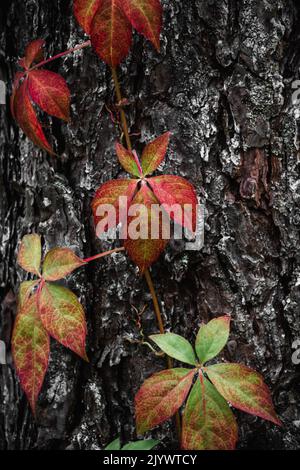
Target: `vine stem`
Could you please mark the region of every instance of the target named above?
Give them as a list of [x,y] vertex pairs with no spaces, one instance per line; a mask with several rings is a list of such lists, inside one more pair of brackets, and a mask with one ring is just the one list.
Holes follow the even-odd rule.
[[47,64],[55,60],[60,58],[87,47],[91,46],[91,41],[89,40],[85,42],[67,50],[58,54],[54,56],[44,60],[30,68],[28,71],[31,71]]
[[97,259],[104,257],[108,255],[110,255],[114,253],[120,252],[125,250],[124,246],[119,248],[116,248],[112,250],[107,251],[93,256],[82,260],[86,263],[88,263]]
[[[149,269],[146,269],[144,273],[145,278],[148,285],[149,289],[151,295],[155,313],[160,333],[163,334],[165,333],[163,322],[158,300],[152,279]],[[132,146],[128,126],[126,115],[123,108],[120,106],[120,112],[122,127],[128,150],[132,151]],[[116,95],[118,102],[121,103],[122,101],[122,95],[119,82],[116,68],[112,68],[112,75],[114,83]],[[181,438],[181,427],[180,416],[178,411],[175,416],[176,420],[176,426],[179,442]],[[168,369],[172,369],[172,362],[171,358],[167,355],[167,365]]]

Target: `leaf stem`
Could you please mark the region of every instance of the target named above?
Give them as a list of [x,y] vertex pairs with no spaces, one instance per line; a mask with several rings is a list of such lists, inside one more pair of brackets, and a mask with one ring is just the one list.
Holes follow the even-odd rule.
[[[146,268],[144,275],[148,285],[152,299],[155,312],[159,329],[161,334],[165,333],[162,317],[160,310],[159,304],[153,283],[150,272]],[[126,143],[128,150],[132,151],[132,146],[130,136],[128,129],[128,125],[126,115],[122,107],[120,109],[121,120],[123,132],[125,137]],[[122,96],[120,86],[116,69],[112,67],[112,75],[115,87],[116,96],[119,103],[123,102],[122,101]],[[181,424],[179,412],[177,412],[175,416],[176,420],[176,426],[179,442],[181,439]],[[171,358],[167,355],[167,366],[169,370],[173,367]]]
[[124,247],[121,247],[117,248],[101,253],[88,258],[82,260],[86,263],[88,263],[97,259],[110,255],[114,253],[120,252],[125,250],[125,248]]
[[58,54],[54,56],[44,60],[30,68],[28,71],[31,71],[47,64],[53,61],[62,57],[70,54],[76,51],[83,49],[83,48],[91,46],[91,41],[89,40],[72,48]]

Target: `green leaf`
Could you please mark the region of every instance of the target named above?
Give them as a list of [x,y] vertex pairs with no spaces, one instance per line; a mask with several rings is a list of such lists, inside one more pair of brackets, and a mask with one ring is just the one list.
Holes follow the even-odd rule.
[[41,239],[39,235],[35,234],[30,234],[24,236],[21,241],[20,247],[18,253],[17,262],[22,268],[28,272],[35,274],[39,276],[40,272],[41,254]]
[[121,448],[120,438],[116,438],[116,439],[111,442],[111,443],[106,446],[104,450],[120,450]]
[[279,425],[282,425],[276,414],[273,407],[272,400],[270,392],[261,375],[246,366],[239,364],[217,364],[204,368],[207,375],[222,396],[234,407],[251,414],[255,415]]
[[202,376],[195,383],[189,396],[183,415],[182,442],[182,448],[188,450],[231,450],[235,448],[236,443],[238,436],[238,430],[235,418],[227,403],[210,382],[206,378]]
[[76,256],[74,252],[68,248],[54,248],[48,252],[44,260],[43,267],[43,277],[45,280],[52,281],[58,280],[63,278],[69,274],[76,269],[86,264],[83,260]]
[[142,434],[173,416],[184,402],[192,384],[193,378],[195,374],[195,370],[180,368],[165,370],[155,374],[145,381],[135,397],[135,404],[137,428],[137,433]]
[[194,351],[190,343],[185,339],[181,336],[173,333],[164,333],[166,334],[152,335],[151,334],[150,339],[156,343],[159,348],[171,357],[176,359],[180,361],[194,366],[197,362]]
[[226,315],[212,320],[205,325],[201,325],[196,340],[195,346],[196,352],[201,363],[203,364],[218,355],[227,343],[229,337],[230,327],[230,316]]
[[130,450],[134,451],[139,450],[150,450],[152,449],[159,444],[159,441],[158,440],[154,440],[151,439],[147,440],[141,440],[133,442],[131,442],[125,445],[122,449],[123,450]]

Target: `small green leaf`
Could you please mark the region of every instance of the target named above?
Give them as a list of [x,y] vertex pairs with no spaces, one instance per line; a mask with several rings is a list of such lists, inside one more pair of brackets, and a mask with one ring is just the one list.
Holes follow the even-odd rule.
[[122,449],[123,450],[130,450],[134,451],[139,450],[150,450],[159,444],[159,442],[158,440],[154,440],[150,439],[148,440],[141,440],[133,442],[131,442],[125,445]]
[[120,450],[121,448],[120,438],[116,438],[116,439],[111,442],[111,443],[106,446],[104,450]]
[[30,235],[25,235],[22,239],[19,250],[17,260],[18,264],[25,270],[28,272],[35,274],[39,276],[40,272],[41,254],[41,239],[39,235],[35,234],[28,234]]
[[230,316],[226,315],[212,320],[206,324],[201,325],[196,339],[195,348],[199,359],[202,364],[217,356],[227,343],[229,337],[230,327]]
[[176,334],[170,333],[164,333],[166,334],[152,335],[151,334],[150,339],[156,343],[159,348],[171,357],[176,359],[180,361],[194,366],[197,362],[194,351],[190,343],[185,339],[181,336]]
[[182,442],[182,448],[188,450],[234,450],[238,435],[237,425],[234,416],[227,403],[210,382],[203,376],[195,382],[189,397],[183,415]]

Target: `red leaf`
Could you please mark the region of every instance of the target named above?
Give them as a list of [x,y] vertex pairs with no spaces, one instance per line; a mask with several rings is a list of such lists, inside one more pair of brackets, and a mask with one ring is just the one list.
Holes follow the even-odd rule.
[[[127,179],[120,179],[116,180],[113,180],[103,184],[97,191],[92,202],[92,207],[94,218],[94,222],[97,236],[100,237],[102,233],[108,230],[108,228],[113,228],[122,222],[122,205],[120,208],[120,202],[119,198],[122,196],[126,198],[128,206],[131,202],[137,185],[137,180]],[[110,226],[108,221],[105,226],[100,226],[100,222],[106,221],[106,213],[99,213],[99,210],[105,205],[112,205],[116,211],[116,218],[114,226]],[[126,206],[124,214],[125,216],[127,212]]]
[[116,67],[128,54],[131,46],[132,38],[132,28],[122,8],[122,0],[102,0],[92,22],[91,29],[91,42],[97,54],[111,67]]
[[175,369],[165,370],[155,374],[145,381],[135,397],[135,403],[137,430],[137,434],[142,434],[158,425],[174,415],[184,402],[192,384],[193,378],[195,374],[195,370],[180,368]]
[[66,347],[70,349],[85,360],[88,360],[85,351],[85,345],[87,329],[86,324],[84,311],[82,306],[75,295],[70,290],[58,285],[46,283],[40,292],[38,301],[42,323],[49,334]]
[[145,176],[154,172],[158,167],[164,159],[166,154],[169,143],[171,133],[167,132],[156,139],[147,145],[144,150],[142,154],[141,163],[143,171]]
[[199,377],[191,390],[183,415],[182,448],[188,450],[234,450],[238,436],[238,431],[235,418],[227,403],[224,399],[210,383],[206,378],[202,376],[200,381]]
[[56,73],[45,70],[34,70],[29,73],[28,80],[28,90],[32,99],[43,111],[58,118],[68,121],[70,116],[70,92],[64,78]]
[[15,100],[16,92],[20,84],[20,81],[23,76],[23,74],[22,72],[18,72],[15,74],[14,81],[12,87],[12,94],[10,100],[10,108],[12,116],[15,120]]
[[159,51],[160,47],[160,34],[162,26],[162,8],[159,0],[123,0],[122,4],[127,16],[134,28],[152,42],[155,48]]
[[[137,210],[135,215],[129,213],[128,220],[128,225],[124,229],[123,236],[125,239],[124,246],[130,257],[138,266],[142,274],[156,260],[169,242],[168,234],[166,228],[163,217],[159,209],[159,203],[155,196],[146,184],[144,184],[133,199],[129,209],[129,211],[133,210],[135,204]],[[152,229],[154,225],[157,229],[156,238],[153,238]]]
[[41,39],[38,39],[28,44],[25,50],[25,55],[23,63],[25,68],[29,69],[31,65],[35,62],[39,62],[43,60],[44,56],[44,52],[43,48],[45,44],[45,41]]
[[36,145],[40,147],[45,150],[51,154],[54,153],[44,134],[41,126],[38,120],[30,99],[27,86],[27,80],[24,80],[20,87],[19,87],[15,93],[14,101],[14,105],[13,107],[16,120],[23,131],[30,140]]
[[269,390],[260,374],[245,366],[240,364],[215,364],[204,369],[211,381],[223,397],[236,408],[270,421],[278,425],[282,425],[276,414],[273,407],[271,395]]
[[45,257],[43,265],[43,278],[48,281],[53,281],[58,280],[63,278],[72,272],[76,269],[86,264],[83,260],[76,256],[74,252],[67,248],[55,248],[50,250]]
[[17,373],[19,377],[21,385],[30,403],[33,413],[35,412],[36,402],[43,383],[44,378],[48,365],[50,346],[49,336],[42,323],[37,310],[37,297],[35,293],[21,306],[15,322],[12,338],[12,351]]
[[91,25],[94,17],[99,7],[101,0],[74,0],[74,14],[77,20],[80,25],[89,36],[91,33]]
[[129,173],[139,178],[142,176],[142,173],[138,160],[131,151],[127,150],[124,146],[118,143],[116,143],[116,152],[120,163],[125,170]]
[[[171,218],[177,223],[185,227],[193,233],[196,231],[197,221],[197,206],[198,202],[195,189],[192,184],[182,177],[171,175],[161,175],[163,176],[154,177],[147,179],[153,191],[157,198]],[[172,206],[176,209],[172,211]],[[188,205],[186,208],[183,206]]]

